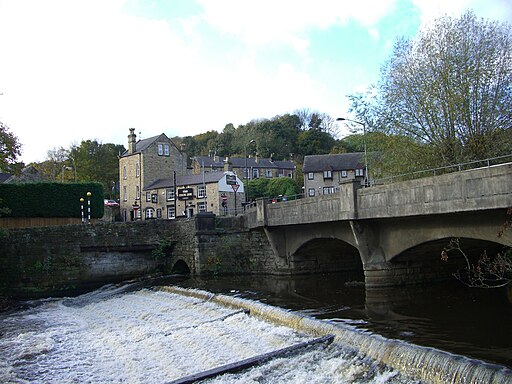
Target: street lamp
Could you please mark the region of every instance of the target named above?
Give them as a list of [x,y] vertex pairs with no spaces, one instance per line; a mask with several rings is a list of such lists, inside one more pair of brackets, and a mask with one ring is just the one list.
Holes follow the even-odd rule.
[[366,134],[366,128],[364,123],[354,120],[346,118],[341,117],[336,119],[336,121],[348,121],[352,122],[356,124],[362,125],[363,129],[363,136],[364,156],[365,169],[364,182],[364,186],[366,187],[370,186],[368,184],[369,177],[368,172],[368,160],[367,155]]
[[247,162],[247,146],[253,143],[255,143],[255,140],[253,139],[246,144],[245,143],[244,150],[245,165],[244,174],[244,178],[247,180],[246,185],[245,198],[247,204],[248,201],[248,184],[249,178]]

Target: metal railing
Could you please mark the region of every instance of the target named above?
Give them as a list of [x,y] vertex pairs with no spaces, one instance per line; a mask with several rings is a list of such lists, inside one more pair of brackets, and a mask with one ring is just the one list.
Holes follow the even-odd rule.
[[512,154],[491,158],[461,163],[447,166],[428,169],[407,173],[371,180],[370,181],[370,186],[387,184],[395,182],[415,179],[432,176],[436,176],[449,173],[460,172],[483,167],[488,167],[509,162],[512,162]]

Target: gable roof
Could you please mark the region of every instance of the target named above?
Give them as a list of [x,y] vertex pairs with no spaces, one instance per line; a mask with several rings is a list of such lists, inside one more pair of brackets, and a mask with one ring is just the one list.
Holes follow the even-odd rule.
[[[259,158],[257,163],[255,157],[248,158],[240,157],[228,157],[228,162],[235,168],[246,168],[246,164],[248,168],[261,168],[284,169],[295,169],[295,165],[293,161],[286,160],[274,161],[268,158]],[[198,156],[193,158],[201,167],[204,163],[204,168],[223,168],[227,157],[218,157],[218,160],[212,157],[206,156]]]
[[[132,154],[140,153],[141,152],[145,150],[155,142],[163,136],[171,143],[176,147],[172,141],[163,133],[162,134],[148,138],[136,141],[136,145],[135,150]],[[124,150],[126,151],[121,154],[121,158],[129,155],[129,150]]]
[[[194,185],[198,185],[203,184],[203,174],[191,174],[193,175],[176,176],[176,186]],[[148,190],[165,188],[174,187],[174,182],[172,178],[162,178],[155,181],[147,185],[143,190]],[[225,172],[204,172],[204,183],[212,183],[217,182],[225,176]]]
[[360,152],[356,152],[354,153],[320,155],[308,155],[304,157],[303,172],[321,172],[327,170],[338,171],[359,169],[364,167],[364,153]]

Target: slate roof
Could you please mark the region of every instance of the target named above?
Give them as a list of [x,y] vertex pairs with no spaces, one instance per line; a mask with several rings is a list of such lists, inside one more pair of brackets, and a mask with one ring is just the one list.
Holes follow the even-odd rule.
[[356,152],[354,153],[320,155],[308,155],[304,157],[303,171],[304,173],[309,172],[322,172],[328,170],[336,171],[360,169],[364,167],[364,153],[360,152]]
[[[176,182],[177,186],[194,185],[199,185],[203,183],[203,174],[193,174],[195,175],[176,176]],[[158,179],[145,187],[144,190],[158,189],[163,188],[167,188],[172,187],[174,183],[172,178],[161,178],[163,179]],[[220,172],[204,172],[204,179],[205,183],[218,182],[226,173],[218,171]]]
[[[248,158],[240,157],[228,157],[229,162],[233,168],[244,168],[246,165],[246,159],[247,161],[247,168],[261,168],[284,169],[295,169],[295,165],[293,161],[272,161],[268,158],[259,158],[257,163],[255,157]],[[217,162],[213,157],[205,156],[198,156],[193,158],[201,167],[204,163],[204,168],[220,168],[224,167],[226,157],[219,157]]]
[[[160,135],[155,136],[137,141],[136,144],[135,152],[133,153],[139,153],[145,150],[159,138],[164,134],[160,134]],[[121,157],[125,157],[129,154],[129,150],[124,150],[126,151],[121,154]]]

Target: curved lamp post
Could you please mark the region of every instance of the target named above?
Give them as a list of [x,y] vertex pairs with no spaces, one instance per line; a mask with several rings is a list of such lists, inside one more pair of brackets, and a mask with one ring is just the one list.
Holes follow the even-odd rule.
[[247,146],[253,143],[255,143],[255,140],[253,139],[248,142],[248,143],[244,145],[244,155],[245,161],[244,178],[247,180],[246,185],[245,196],[245,200],[246,204],[249,200],[248,197],[248,187],[249,177],[247,165]]
[[369,179],[368,170],[367,146],[366,143],[366,128],[364,123],[354,120],[346,118],[341,117],[336,119],[336,121],[349,121],[353,123],[361,125],[363,128],[363,136],[364,156],[365,169],[364,182],[364,186],[366,187],[370,186],[368,184]]

